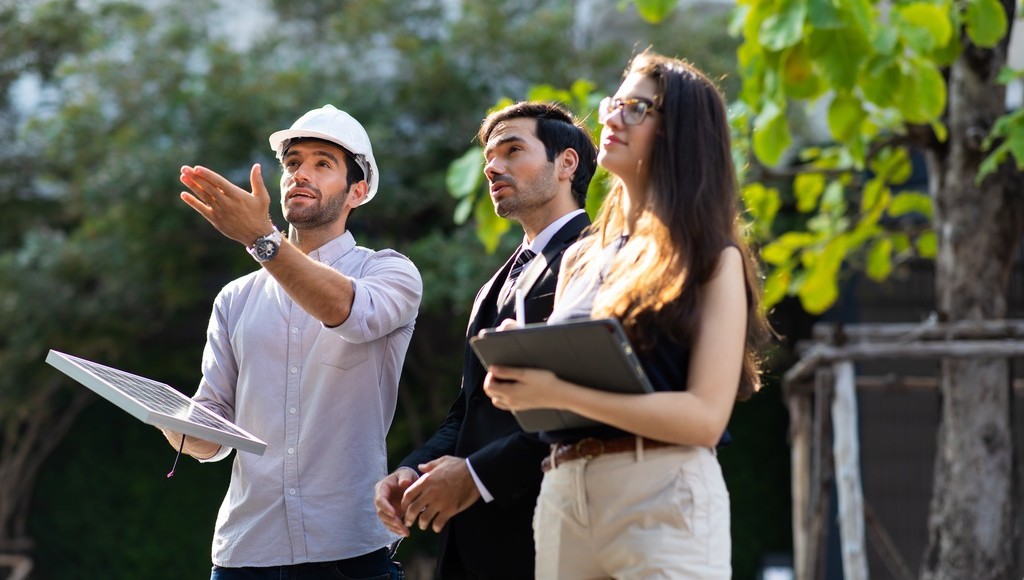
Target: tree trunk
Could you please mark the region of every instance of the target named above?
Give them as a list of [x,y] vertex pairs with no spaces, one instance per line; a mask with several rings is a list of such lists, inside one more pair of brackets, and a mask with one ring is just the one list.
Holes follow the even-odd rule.
[[[948,142],[929,152],[930,185],[935,207],[935,228],[937,236],[936,286],[939,315],[948,321],[1001,319],[1006,317],[1008,287],[1014,252],[1021,236],[1022,208],[1020,191],[1012,186],[1016,179],[1007,169],[977,185],[974,178],[985,154],[979,146],[997,117],[1005,111],[1004,92],[994,79],[1006,61],[1006,41],[991,51],[969,46],[949,70]],[[926,579],[1011,579],[1015,569],[1014,441],[1011,409],[1013,404],[1009,363],[1006,359],[947,359],[942,362],[940,384],[941,410],[929,521],[929,539],[921,576]]]

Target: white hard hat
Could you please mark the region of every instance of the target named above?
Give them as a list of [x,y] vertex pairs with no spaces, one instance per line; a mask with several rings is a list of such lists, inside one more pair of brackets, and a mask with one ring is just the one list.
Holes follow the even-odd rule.
[[295,121],[289,129],[275,132],[268,139],[279,160],[284,155],[284,148],[289,140],[297,138],[316,138],[335,143],[350,153],[363,172],[368,185],[368,192],[362,204],[373,198],[378,188],[379,174],[368,135],[362,125],[347,113],[329,104],[317,109],[311,110]]

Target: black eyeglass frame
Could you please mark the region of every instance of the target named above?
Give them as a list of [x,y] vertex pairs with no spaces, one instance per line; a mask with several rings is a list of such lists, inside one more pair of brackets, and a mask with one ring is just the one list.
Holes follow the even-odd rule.
[[650,111],[660,111],[660,104],[651,99],[644,97],[632,97],[624,99],[609,97],[605,97],[600,102],[598,109],[598,121],[603,125],[617,111],[622,111],[622,121],[625,125],[634,126],[642,124]]

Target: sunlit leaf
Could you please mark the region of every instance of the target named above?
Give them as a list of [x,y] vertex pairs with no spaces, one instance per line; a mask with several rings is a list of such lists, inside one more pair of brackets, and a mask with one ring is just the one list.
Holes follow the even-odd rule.
[[927,52],[939,47],[947,45],[952,35],[953,28],[950,22],[949,9],[937,4],[922,2],[915,2],[895,7],[905,36],[913,47],[921,52]]
[[792,277],[792,266],[775,268],[769,273],[764,283],[762,302],[762,307],[766,310],[778,303],[786,296]]
[[654,24],[664,21],[676,6],[677,0],[633,0],[636,5],[638,14],[647,22]]
[[808,41],[808,52],[811,58],[819,64],[822,76],[837,90],[851,90],[858,79],[860,68],[867,55],[871,53],[871,47],[862,29],[851,27],[834,30],[811,30]]
[[889,215],[896,217],[914,213],[931,218],[932,214],[932,203],[931,199],[928,195],[914,192],[901,192],[893,197],[888,210]]
[[936,257],[937,253],[937,242],[935,234],[933,231],[928,231],[918,236],[915,242],[915,245],[920,256],[926,258],[932,259]]
[[819,173],[801,173],[794,178],[793,189],[797,202],[797,209],[802,213],[806,213],[811,211],[817,207],[818,200],[825,187],[825,178],[823,174]]
[[942,75],[933,63],[920,59],[909,60],[903,72],[898,89],[898,94],[894,96],[895,104],[909,123],[928,123],[939,116],[944,112],[946,104],[946,84]]
[[775,104],[770,102],[764,107],[754,123],[753,142],[753,149],[756,156],[765,164],[771,166],[777,164],[791,143],[791,137],[787,121],[781,109]]
[[445,181],[449,194],[456,198],[464,198],[471,195],[480,185],[482,180],[483,152],[482,148],[478,146],[473,146],[448,166]]
[[886,182],[894,185],[898,185],[906,182],[912,174],[913,167],[906,149],[899,147],[889,147],[881,151],[872,161],[869,168],[877,175]]
[[812,99],[822,94],[826,87],[814,70],[813,63],[807,54],[804,43],[800,43],[787,50],[781,61],[782,68],[780,73],[782,77],[783,87],[787,95],[792,98],[803,99]]
[[754,221],[753,225],[758,238],[767,238],[771,232],[771,226],[778,210],[781,206],[781,201],[778,190],[766,187],[759,183],[751,183],[741,188],[741,197],[745,207]]
[[483,245],[488,253],[493,253],[497,248],[502,236],[511,226],[511,221],[497,216],[491,203],[480,202],[474,208],[474,217],[477,223],[476,232],[478,238]]
[[777,239],[764,247],[761,251],[761,257],[766,263],[773,264],[782,264],[790,260],[795,252],[812,244],[817,240],[817,236],[806,232],[791,231],[783,234]]
[[997,0],[968,0],[966,10],[964,14],[966,32],[971,41],[979,47],[988,48],[994,47],[1007,33],[1007,15],[1002,3]]
[[837,8],[832,0],[807,0],[807,21],[816,29],[820,30],[841,28],[845,25]]
[[866,116],[866,112],[863,108],[859,99],[848,93],[843,93],[836,96],[831,102],[827,113],[828,125],[833,136],[837,141],[844,142],[849,140],[859,132],[860,125]]
[[881,107],[888,107],[894,100],[894,88],[898,87],[902,78],[899,66],[891,56],[885,55],[877,55],[866,64],[863,72],[858,80],[858,84],[867,100]]
[[888,277],[892,270],[892,241],[888,238],[881,238],[874,243],[868,253],[867,257],[866,274],[872,279],[876,281],[883,281]]
[[807,7],[806,0],[780,0],[779,9],[765,19],[761,26],[759,37],[760,43],[769,50],[778,51],[794,45],[799,41],[803,33],[804,22],[807,14]]

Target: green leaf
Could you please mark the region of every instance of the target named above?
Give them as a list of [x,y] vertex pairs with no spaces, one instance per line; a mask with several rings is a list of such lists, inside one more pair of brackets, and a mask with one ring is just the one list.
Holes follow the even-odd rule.
[[767,263],[776,265],[785,263],[791,258],[796,251],[807,247],[815,243],[818,238],[813,234],[805,232],[786,232],[777,239],[764,247],[761,251],[761,257]]
[[738,37],[742,36],[743,27],[748,18],[751,8],[750,4],[744,4],[740,3],[732,10],[727,27],[728,34],[732,37]]
[[774,188],[767,188],[759,183],[751,183],[741,188],[741,197],[745,207],[752,217],[756,236],[760,239],[768,238],[771,233],[771,227],[781,203],[779,192]]
[[890,55],[875,55],[865,66],[858,80],[858,84],[867,100],[881,107],[888,107],[893,102],[894,88],[899,86],[902,78],[902,74],[896,61]]
[[888,204],[890,190],[883,179],[876,178],[868,181],[862,191],[861,208],[861,212],[866,213],[870,212],[876,208],[879,204]]
[[1007,139],[1010,152],[1015,159],[1018,170],[1024,167],[1024,127],[1016,126],[1010,129]]
[[933,231],[928,231],[918,236],[915,243],[918,252],[921,257],[930,259],[934,259],[937,254],[937,242],[935,234]]
[[494,211],[493,205],[488,200],[476,204],[474,208],[474,216],[477,222],[476,235],[485,248],[488,253],[493,253],[497,248],[502,236],[511,226],[512,221],[499,217]]
[[765,281],[762,298],[762,308],[766,310],[777,304],[786,296],[792,277],[792,264],[787,267],[779,267],[772,270],[768,275]]
[[800,43],[787,50],[780,60],[783,89],[788,97],[796,99],[812,99],[821,95],[827,88],[815,71],[813,63],[807,54],[805,45]]
[[886,147],[869,164],[870,169],[881,179],[890,184],[897,185],[904,183],[912,174],[912,164],[906,149],[899,147]]
[[803,27],[807,12],[807,5],[805,0],[781,0],[778,10],[766,18],[762,23],[758,37],[761,45],[771,51],[780,51],[799,42],[803,34]]
[[858,135],[861,124],[867,115],[859,99],[848,93],[837,94],[830,104],[827,115],[828,123],[831,132],[837,141],[845,142]]
[[1004,160],[1009,151],[1008,144],[1003,143],[988,155],[979,166],[979,169],[975,179],[975,184],[980,184],[986,176],[995,172],[999,166]]
[[466,222],[473,211],[474,205],[472,196],[466,196],[459,201],[456,206],[453,217],[454,224],[461,225]]
[[807,20],[810,25],[819,30],[834,29],[842,28],[844,24],[839,11],[831,0],[807,0]]
[[1004,66],[1000,71],[997,77],[997,81],[1001,84],[1006,84],[1016,79],[1024,77],[1024,69],[1014,69],[1007,66]]
[[907,252],[911,246],[909,237],[906,233],[898,232],[890,236],[893,242],[894,251],[897,253]]
[[819,173],[801,173],[795,177],[793,184],[794,194],[797,200],[797,208],[799,212],[804,213],[810,212],[816,208],[818,200],[825,187],[825,176]]
[[937,65],[944,67],[950,65],[959,57],[963,50],[963,46],[961,42],[961,38],[959,34],[952,34],[949,41],[946,45],[937,47],[930,53]]
[[894,102],[909,123],[918,124],[924,124],[938,118],[945,110],[947,93],[945,81],[935,64],[923,59],[909,59],[906,63],[898,88],[898,94],[894,95]]
[[780,107],[773,102],[768,102],[755,120],[753,134],[753,149],[756,156],[766,165],[773,166],[777,164],[791,143],[791,137],[787,121]]
[[914,2],[896,8],[898,26],[910,45],[921,53],[927,53],[937,48],[945,46],[949,43],[953,30],[950,20],[949,9],[943,6],[924,2]]
[[572,95],[569,90],[561,89],[545,84],[531,86],[527,93],[527,100],[536,101],[549,101],[558,102],[569,106],[572,102]]
[[638,13],[642,19],[652,24],[658,24],[665,20],[677,4],[677,0],[634,0]]
[[898,217],[912,213],[916,213],[931,218],[933,214],[932,202],[930,197],[925,194],[913,192],[901,192],[893,197],[888,210],[888,214],[893,217]]
[[808,51],[811,58],[818,63],[818,69],[832,87],[837,90],[851,90],[856,83],[861,66],[866,56],[871,54],[871,47],[862,29],[847,26],[846,28],[834,30],[815,30],[810,33],[808,41]]
[[985,48],[992,48],[1007,34],[1007,14],[1001,3],[997,0],[968,0],[967,8],[964,14],[966,32],[968,36],[975,45]]
[[845,193],[843,185],[840,180],[834,180],[829,183],[824,192],[821,207],[821,212],[837,212],[841,214],[845,212],[846,206]]
[[804,308],[810,314],[821,314],[835,303],[838,297],[838,288],[837,279],[839,270],[846,255],[846,241],[844,237],[840,236],[830,241],[810,267],[807,277],[797,293]]
[[888,238],[881,238],[874,243],[868,253],[867,258],[866,274],[872,279],[879,282],[883,281],[888,277],[892,270],[892,240]]
[[482,179],[483,151],[481,147],[473,146],[449,165],[445,180],[446,186],[451,196],[457,198],[464,198],[470,196],[480,185]]

